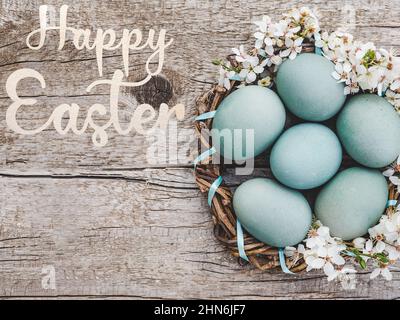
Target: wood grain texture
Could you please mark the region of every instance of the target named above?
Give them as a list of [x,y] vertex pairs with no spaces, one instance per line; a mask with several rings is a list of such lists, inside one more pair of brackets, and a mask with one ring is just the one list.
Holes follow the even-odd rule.
[[[89,96],[85,91],[86,85],[98,78],[94,52],[75,51],[69,41],[63,51],[57,52],[57,35],[51,37],[44,48],[34,53],[25,46],[25,36],[38,26],[38,7],[43,2],[34,0],[2,0],[0,10],[0,298],[44,297],[75,298],[170,298],[337,299],[400,298],[400,275],[395,271],[394,282],[369,281],[369,274],[360,274],[357,291],[345,291],[336,283],[327,283],[323,275],[315,273],[292,277],[279,272],[265,273],[239,266],[214,239],[206,199],[196,188],[190,163],[190,148],[184,151],[179,163],[150,163],[145,151],[151,142],[139,135],[119,136],[111,131],[108,145],[100,149],[92,146],[89,133],[82,136],[68,135],[60,138],[52,128],[36,136],[21,136],[8,131],[5,121],[5,113],[10,103],[5,90],[5,81],[12,72],[23,67],[40,70],[46,80],[47,87],[43,90],[30,82],[22,83],[18,91],[23,95],[37,97],[41,107],[24,109],[19,120],[24,125],[43,123],[55,106],[63,102],[75,102],[86,108],[95,103],[107,103],[108,95],[106,88],[99,88]],[[166,28],[175,42],[167,52],[163,76],[168,82],[155,83],[160,89],[158,93],[172,103],[181,102],[187,105],[187,119],[178,125],[180,129],[187,129],[181,138],[186,141],[193,137],[192,124],[194,112],[194,99],[215,80],[216,70],[209,61],[226,55],[232,46],[249,42],[252,33],[250,21],[266,13],[276,18],[288,8],[298,5],[298,1],[223,0],[217,1],[157,0],[139,1],[135,0],[48,1],[57,10],[61,4],[70,4],[68,21],[72,25],[94,30],[100,27],[120,31],[124,28]],[[358,38],[373,41],[382,46],[400,48],[400,1],[356,1],[335,0],[327,2],[315,0],[300,2],[318,10],[323,28],[332,29],[342,26],[344,10],[354,10],[355,24],[349,27]],[[120,52],[106,54],[103,73],[108,76],[123,65]],[[56,274],[56,289],[43,290],[41,270],[46,265],[54,266]],[[142,73],[146,54],[134,54],[130,59],[133,76]],[[156,101],[162,99],[150,89],[145,92],[124,92],[140,100],[150,97]],[[238,185],[239,179],[229,177],[230,185]]]

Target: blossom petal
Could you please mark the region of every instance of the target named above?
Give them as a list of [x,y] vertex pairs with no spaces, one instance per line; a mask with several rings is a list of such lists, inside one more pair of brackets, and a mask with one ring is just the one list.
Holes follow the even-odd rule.
[[319,257],[323,258],[327,257],[328,253],[328,251],[325,247],[322,247],[318,248],[318,249],[317,253]]
[[396,171],[392,168],[389,169],[383,172],[383,175],[387,177],[389,177],[393,176],[393,175],[395,172]]
[[381,272],[382,276],[388,281],[390,281],[394,278],[393,277],[389,269],[388,268],[384,268]]
[[280,56],[284,58],[284,57],[288,57],[290,55],[291,51],[291,49],[285,49],[287,50],[283,50],[280,52]]
[[257,74],[259,74],[263,72],[264,70],[264,68],[260,65],[255,67],[254,67],[253,71]]
[[285,39],[285,45],[287,48],[291,48],[293,46],[294,42],[291,38],[287,37]]
[[360,249],[364,248],[365,242],[366,242],[365,238],[358,238],[353,240],[353,243],[355,247],[356,248]]
[[311,266],[315,269],[319,269],[323,268],[323,267],[325,264],[325,260],[320,258],[317,258],[312,261]]
[[345,259],[341,256],[339,255],[335,255],[337,256],[332,257],[332,262],[336,264],[337,265],[344,265],[346,263]]
[[385,247],[386,247],[384,242],[382,241],[378,241],[375,247],[376,252],[378,253],[382,253],[385,249]]
[[270,58],[272,59],[270,59],[272,63],[276,65],[280,65],[282,62],[282,58],[280,56],[276,55],[274,56]]
[[257,77],[255,73],[253,72],[249,72],[247,76],[246,82],[247,81],[249,83],[253,83],[255,81]]
[[381,274],[381,270],[382,269],[378,268],[376,269],[371,273],[370,278],[371,280],[376,278],[377,277]]
[[324,272],[328,277],[335,273],[335,269],[333,265],[329,262],[328,262],[324,265],[323,270]]
[[297,52],[296,51],[292,51],[289,56],[289,57],[290,60],[294,60],[296,58],[297,54]]
[[240,51],[236,48],[232,48],[232,52],[236,55],[240,56],[241,55]]
[[301,38],[297,38],[294,42],[294,45],[297,47],[301,46],[303,42],[304,39],[300,37]]
[[274,54],[274,48],[271,44],[271,46],[267,46],[265,47],[265,51],[269,56],[273,56]]
[[265,35],[265,34],[260,32],[256,32],[255,34],[254,32],[254,37],[257,39],[263,39]]
[[396,176],[393,176],[388,179],[395,185],[400,186],[400,178]]

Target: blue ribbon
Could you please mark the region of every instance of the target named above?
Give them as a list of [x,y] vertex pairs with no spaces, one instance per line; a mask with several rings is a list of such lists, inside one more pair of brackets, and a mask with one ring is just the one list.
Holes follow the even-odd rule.
[[345,254],[350,257],[356,257],[356,256],[353,252],[347,251],[346,250]]
[[237,74],[236,74],[228,79],[236,81],[242,81],[243,79]]
[[323,51],[322,48],[316,47],[315,48],[315,54],[322,56],[323,55]]
[[245,260],[249,262],[249,260],[245,252],[244,245],[244,239],[242,227],[238,219],[237,222],[237,245],[240,257],[244,260]]
[[215,147],[211,147],[213,148],[207,150],[197,157],[194,161],[194,167],[196,167],[199,163],[208,158],[217,152],[216,148]]
[[397,205],[397,200],[389,200],[387,204],[387,207],[392,207],[393,205],[393,207]]
[[211,208],[212,205],[212,201],[214,197],[217,190],[221,184],[223,180],[221,176],[219,176],[214,182],[211,186],[208,193],[208,203]]
[[284,253],[284,249],[282,248],[280,248],[279,251],[279,259],[281,268],[284,273],[294,275],[294,273],[290,271],[286,265],[286,261]]
[[214,117],[216,113],[216,111],[209,111],[211,112],[204,113],[195,118],[195,121],[201,121],[214,118]]

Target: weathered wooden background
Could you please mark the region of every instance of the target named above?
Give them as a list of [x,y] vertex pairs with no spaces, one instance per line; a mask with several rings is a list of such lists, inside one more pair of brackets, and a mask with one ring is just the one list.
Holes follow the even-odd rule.
[[[189,160],[182,160],[179,165],[149,163],[144,155],[149,142],[140,135],[119,136],[111,133],[109,144],[102,148],[93,147],[89,133],[81,137],[70,134],[62,138],[51,128],[40,134],[32,136],[20,136],[7,129],[4,117],[10,102],[5,91],[5,81],[12,72],[24,66],[39,70],[47,82],[46,90],[29,81],[20,84],[20,95],[37,97],[40,106],[23,108],[19,120],[25,127],[46,121],[55,106],[63,102],[75,102],[85,108],[98,101],[107,104],[108,95],[107,88],[100,88],[90,95],[85,92],[86,85],[98,78],[94,52],[75,51],[70,41],[62,52],[57,52],[57,36],[52,37],[41,51],[30,51],[24,42],[27,34],[38,27],[38,6],[44,1],[28,0],[15,1],[2,0],[0,10],[0,294],[2,298],[42,297],[81,298],[216,298],[296,299],[373,298],[400,299],[400,273],[396,273],[392,282],[376,281],[370,283],[368,274],[360,274],[357,291],[344,291],[338,284],[326,282],[325,277],[317,273],[292,277],[278,272],[264,273],[239,266],[214,239],[206,199],[196,188]],[[124,28],[166,28],[175,41],[167,52],[163,73],[169,82],[155,82],[144,91],[127,92],[140,100],[156,103],[163,99],[186,104],[188,115],[179,128],[191,129],[194,113],[193,100],[215,80],[216,70],[210,63],[213,58],[225,56],[231,47],[248,41],[252,32],[250,21],[266,13],[276,18],[291,6],[307,5],[318,11],[323,26],[329,29],[344,27],[356,34],[358,38],[373,41],[385,47],[400,47],[400,0],[360,1],[333,0],[329,1],[257,0],[236,1],[158,0],[108,0],[60,1],[48,0],[44,3],[54,6],[55,12],[63,4],[70,4],[68,22],[73,26],[93,29],[112,28],[119,32]],[[109,76],[122,65],[120,52],[105,54],[104,73]],[[56,288],[42,288],[42,270],[47,266],[54,267]],[[131,55],[132,74],[139,74],[148,53]]]

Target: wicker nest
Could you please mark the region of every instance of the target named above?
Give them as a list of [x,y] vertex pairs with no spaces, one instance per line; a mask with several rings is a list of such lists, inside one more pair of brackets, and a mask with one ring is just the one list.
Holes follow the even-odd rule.
[[[230,251],[233,256],[238,258],[240,263],[244,262],[240,257],[237,245],[237,238],[236,227],[237,219],[232,207],[232,198],[233,194],[229,187],[222,184],[217,190],[212,200],[211,211],[214,224],[214,233],[216,238]],[[244,231],[244,248],[250,264],[263,271],[272,269],[280,266],[279,255],[279,249],[265,244],[256,239]],[[231,81],[231,90],[227,90],[221,86],[215,85],[211,89],[200,96],[196,101],[197,115],[216,110],[222,101],[239,83],[235,81]],[[212,164],[208,159],[197,165],[195,169],[196,182],[201,192],[207,193],[213,183],[218,177],[223,175],[225,168],[224,164]],[[198,143],[199,151],[208,149],[213,146],[205,128],[211,130],[212,119],[204,121],[195,121],[195,128],[198,139]],[[291,272],[300,272],[306,269],[306,265],[303,259],[295,261],[287,258],[286,263]],[[394,185],[389,184],[390,195],[390,199],[399,201],[399,196]],[[314,52],[315,48],[313,43],[303,44],[303,52]],[[354,163],[349,158],[343,167],[351,167]],[[237,63],[232,56],[228,56],[228,59],[234,67]],[[394,212],[395,206],[387,208],[389,214]],[[396,169],[400,172],[400,167]]]

